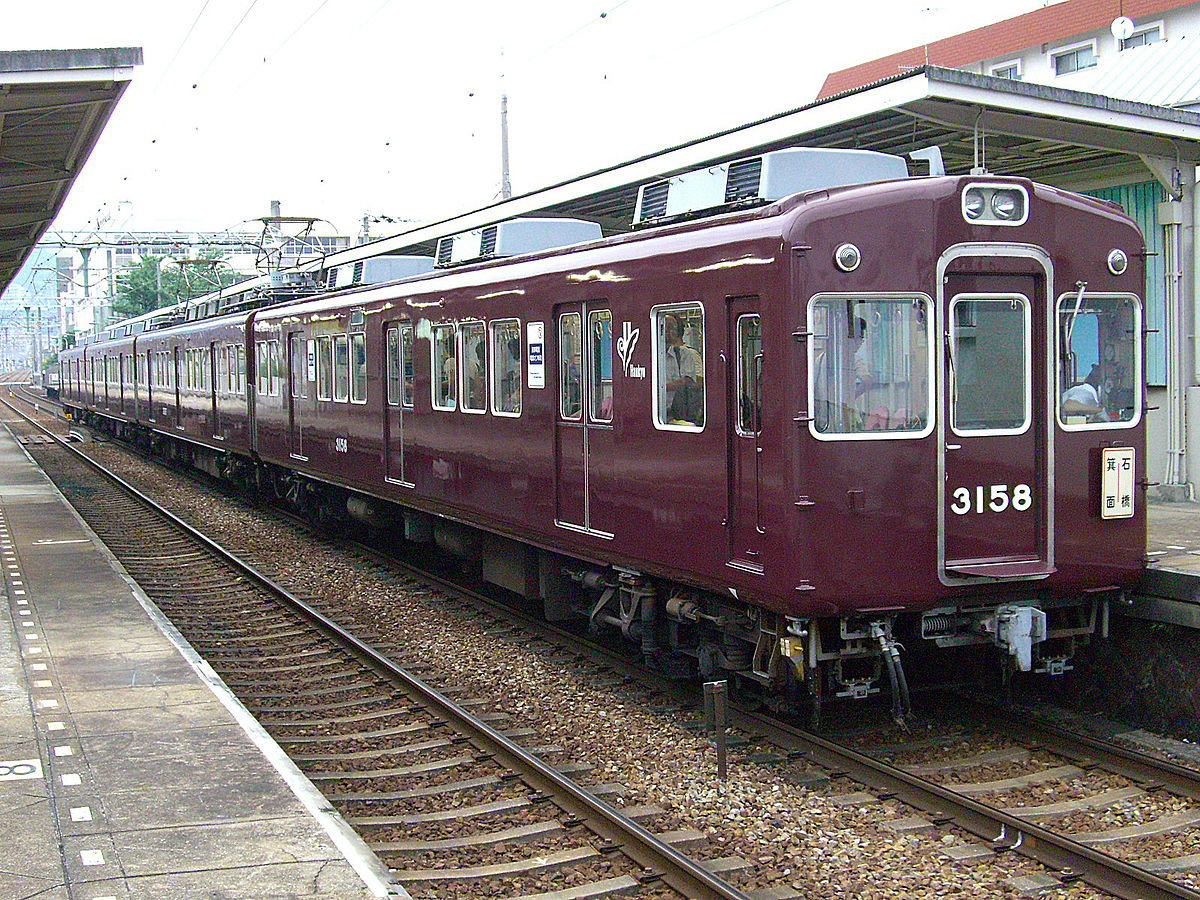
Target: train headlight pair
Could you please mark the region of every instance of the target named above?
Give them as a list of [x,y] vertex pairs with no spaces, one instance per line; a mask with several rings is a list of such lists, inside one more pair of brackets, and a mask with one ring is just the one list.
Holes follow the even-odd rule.
[[1023,187],[1004,185],[971,184],[962,193],[962,212],[965,220],[973,224],[1006,225],[1019,225],[1024,223],[1028,216],[1028,197]]

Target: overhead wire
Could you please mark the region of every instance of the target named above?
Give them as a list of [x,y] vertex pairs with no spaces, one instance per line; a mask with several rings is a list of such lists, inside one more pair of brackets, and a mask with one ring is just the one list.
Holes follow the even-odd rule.
[[164,70],[155,86],[156,94],[162,86],[170,70],[180,55],[184,47],[192,35],[201,18],[211,2],[211,0],[206,0],[203,4],[181,42],[178,46]]
[[246,10],[209,61],[205,66],[198,76],[196,76],[196,81],[193,86],[199,82],[209,70],[216,61],[245,21],[253,9],[257,4],[259,0],[251,0]]

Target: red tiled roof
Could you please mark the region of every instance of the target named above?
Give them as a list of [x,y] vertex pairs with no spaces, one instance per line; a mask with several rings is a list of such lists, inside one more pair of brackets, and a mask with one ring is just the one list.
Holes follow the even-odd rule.
[[1010,19],[854,66],[828,75],[818,95],[819,99],[863,86],[927,63],[948,68],[959,67],[1023,50],[1041,44],[1062,41],[1107,27],[1120,14],[1138,21],[1166,11],[1193,4],[1197,0],[1066,0]]

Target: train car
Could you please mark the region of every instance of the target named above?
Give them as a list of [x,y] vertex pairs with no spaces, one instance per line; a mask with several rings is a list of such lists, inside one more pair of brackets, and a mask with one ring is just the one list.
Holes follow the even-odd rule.
[[252,424],[250,465],[300,508],[325,517],[350,514],[474,562],[483,578],[542,601],[552,618],[578,616],[639,642],[645,655],[670,671],[723,674],[819,705],[829,697],[864,697],[889,685],[900,713],[906,697],[899,648],[996,647],[1006,670],[1061,672],[1080,642],[1103,630],[1108,603],[1139,578],[1145,546],[1142,306],[1145,248],[1135,225],[1115,206],[1019,179],[988,176],[906,177],[903,160],[850,151],[797,150],[714,168],[732,208],[690,211],[672,204],[672,184],[706,197],[686,176],[646,187],[638,204],[647,226],[633,233],[261,310],[247,326],[247,398]]

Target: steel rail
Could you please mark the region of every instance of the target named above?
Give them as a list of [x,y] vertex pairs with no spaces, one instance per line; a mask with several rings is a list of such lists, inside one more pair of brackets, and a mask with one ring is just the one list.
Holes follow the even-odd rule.
[[166,518],[169,522],[320,627],[350,646],[354,652],[388,673],[427,702],[509,769],[517,772],[534,789],[553,796],[570,816],[569,825],[585,825],[610,844],[601,850],[618,849],[649,872],[641,879],[646,883],[659,880],[692,900],[751,900],[746,894],[666,843],[477,718],[383,654],[355,636],[240,558],[44,427],[0,397],[1,402],[107,478]]

